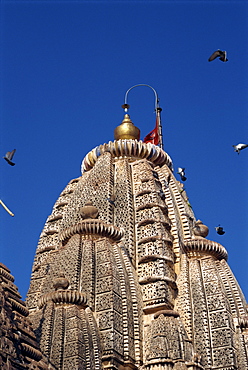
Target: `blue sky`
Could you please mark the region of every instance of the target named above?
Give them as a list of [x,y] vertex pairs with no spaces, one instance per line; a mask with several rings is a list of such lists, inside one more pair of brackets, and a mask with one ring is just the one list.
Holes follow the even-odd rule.
[[[248,292],[246,273],[248,266],[248,214],[247,177],[248,147],[238,155],[231,146],[240,142],[248,143],[248,88],[248,39],[248,1],[21,1],[1,0],[1,59],[0,71],[1,90],[0,109],[1,131],[0,144],[2,155],[16,147],[15,161],[17,166],[11,167],[2,159],[0,166],[0,197],[16,216],[12,217],[0,206],[0,261],[7,265],[15,277],[15,281],[24,299],[28,288],[33,260],[38,240],[46,219],[59,195],[70,180],[80,176],[81,161],[88,152],[97,145],[113,139],[113,130],[123,119],[122,106],[126,90],[136,84],[142,83],[151,85],[159,95],[162,114],[164,149],[172,157],[174,168],[185,167],[187,179],[185,187],[196,216],[211,229],[208,238],[224,245],[229,255],[229,263],[246,296]],[[140,128],[142,138],[155,127],[154,94],[149,88],[139,87],[129,92],[130,115],[134,124]],[[229,62],[225,63],[218,60],[208,63],[208,57],[217,49],[227,50]],[[227,232],[220,237],[213,228],[220,223]]]

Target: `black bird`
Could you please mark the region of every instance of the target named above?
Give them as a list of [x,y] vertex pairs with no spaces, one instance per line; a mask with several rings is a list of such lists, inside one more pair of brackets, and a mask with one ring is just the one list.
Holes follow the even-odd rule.
[[166,182],[168,181],[164,179],[163,181],[164,183],[165,188],[168,188],[169,186],[168,182]]
[[227,55],[226,51],[222,51],[218,49],[218,50],[213,53],[209,58],[208,61],[210,62],[219,57],[220,60],[224,62],[227,62],[227,60],[228,62]]
[[13,166],[16,164],[12,162],[12,159],[16,151],[16,149],[12,150],[11,152],[7,152],[5,156],[3,157],[8,163],[9,164],[12,166]]
[[171,177],[171,175],[168,175],[167,180],[163,179],[165,180],[163,180],[165,188],[168,188],[169,186],[170,181]]
[[246,144],[238,143],[240,144],[234,145],[233,146],[233,147],[236,153],[237,152],[239,154],[241,150],[246,149],[244,148],[248,147],[248,145]]
[[223,226],[222,228],[219,224],[219,226],[215,227],[217,234],[222,235],[226,234],[225,233],[224,229],[223,231]]
[[156,179],[159,179],[159,177],[157,173],[158,172],[152,171],[153,175]]
[[161,188],[158,192],[159,195],[162,200],[165,200],[166,196],[162,189]]
[[182,213],[182,215],[186,216],[189,220],[193,222],[194,220],[194,218],[187,213]]
[[114,200],[112,199],[111,198],[113,198],[113,197],[109,198],[106,198],[106,199],[112,206],[116,207]]
[[180,168],[179,166],[177,174],[178,173],[180,176],[182,181],[186,181],[187,179],[185,176],[185,168]]

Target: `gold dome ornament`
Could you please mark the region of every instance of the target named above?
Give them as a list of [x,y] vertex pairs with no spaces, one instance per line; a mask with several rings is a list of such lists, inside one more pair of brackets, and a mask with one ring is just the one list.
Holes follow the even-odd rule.
[[114,136],[115,140],[118,140],[122,139],[122,140],[126,139],[130,139],[135,140],[135,139],[139,140],[140,138],[140,130],[136,127],[134,125],[131,120],[129,115],[127,114],[125,114],[124,118],[121,124],[115,128],[114,132]]

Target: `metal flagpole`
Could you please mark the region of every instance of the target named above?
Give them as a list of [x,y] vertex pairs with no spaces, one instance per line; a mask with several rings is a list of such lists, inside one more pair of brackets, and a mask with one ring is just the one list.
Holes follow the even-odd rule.
[[162,108],[158,106],[156,109],[156,113],[158,121],[158,128],[159,138],[160,146],[163,150],[163,142],[162,129],[161,118],[161,114]]

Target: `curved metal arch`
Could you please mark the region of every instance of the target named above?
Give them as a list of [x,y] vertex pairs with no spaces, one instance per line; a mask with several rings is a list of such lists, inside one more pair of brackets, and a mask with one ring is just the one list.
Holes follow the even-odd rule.
[[[155,111],[159,106],[159,100],[158,95],[155,89],[151,86],[147,84],[137,84],[133,86],[127,90],[125,94],[124,105],[128,106],[127,101],[128,94],[130,91],[131,90],[136,87],[141,86],[145,86],[151,88],[153,90],[155,97]],[[129,108],[127,107],[126,107],[127,109]]]

